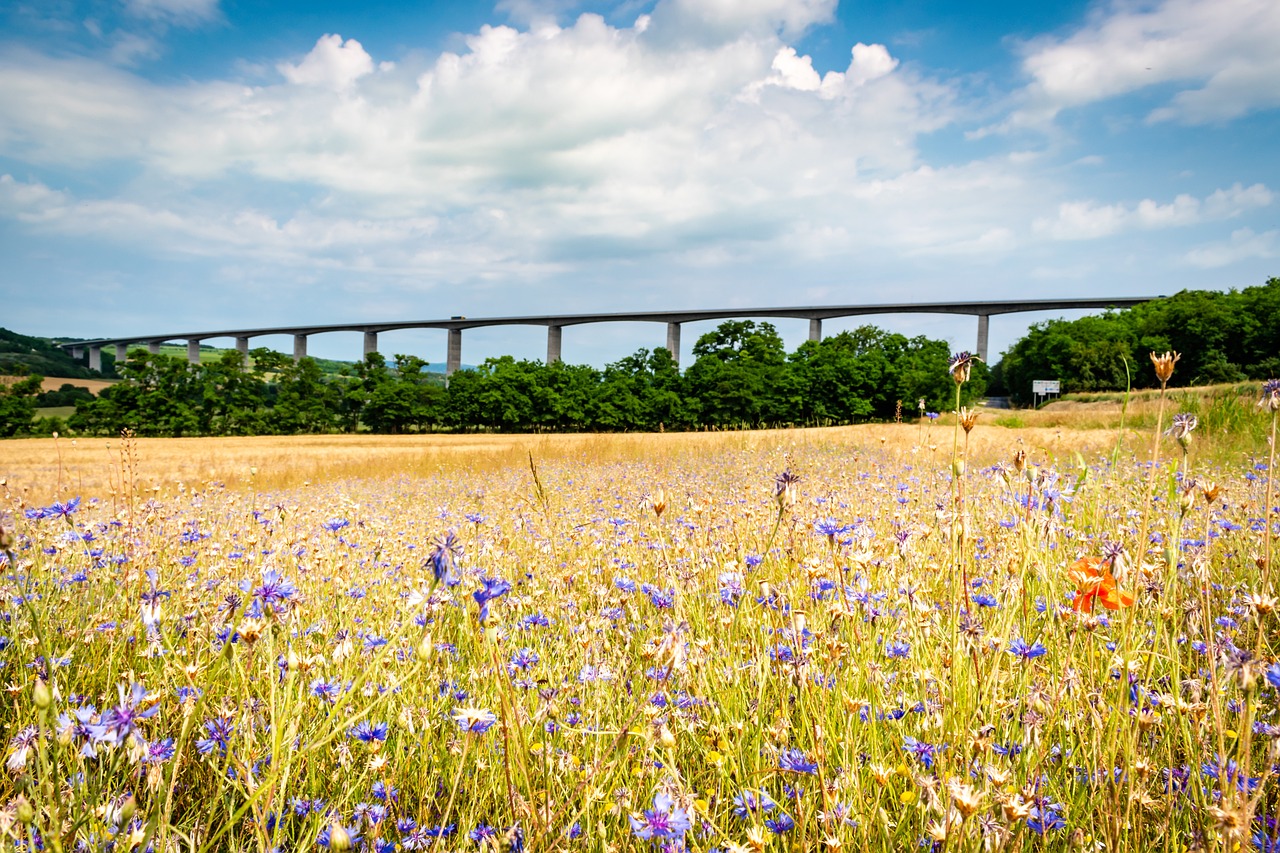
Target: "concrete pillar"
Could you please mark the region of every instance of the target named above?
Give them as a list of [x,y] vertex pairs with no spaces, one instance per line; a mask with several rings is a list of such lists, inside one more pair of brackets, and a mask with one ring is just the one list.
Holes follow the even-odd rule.
[[248,367],[250,361],[249,352],[249,338],[246,336],[237,336],[235,339],[235,349],[241,354],[243,366]]
[[375,331],[365,331],[363,334],[363,356],[367,357],[369,354],[378,352],[378,333]]
[[681,323],[669,322],[667,325],[667,338],[666,347],[671,354],[674,361],[678,366],[680,359],[680,343]]
[[985,364],[988,360],[989,324],[989,315],[983,314],[978,314],[978,324],[976,354]]
[[822,322],[821,318],[810,318],[809,323],[809,340],[817,342],[822,341]]
[[194,365],[200,363],[200,341],[196,339],[189,339],[187,342],[187,359],[189,363]]
[[149,341],[147,345],[148,347],[148,352],[153,355],[158,355],[160,352],[162,341]]
[[448,329],[448,336],[446,366],[446,377],[450,376],[460,368],[461,364],[462,329]]
[[85,347],[81,346],[73,346],[71,351],[74,359],[79,360],[85,356]]
[[88,350],[88,365],[91,370],[101,372],[101,348],[97,346],[90,346]]
[[294,334],[294,347],[293,356],[295,363],[307,357],[307,335],[303,334]]
[[128,354],[128,344],[115,344],[115,359],[118,364],[122,364],[127,360]]
[[547,349],[546,364],[549,365],[561,361],[562,330],[563,326],[553,325],[547,326]]

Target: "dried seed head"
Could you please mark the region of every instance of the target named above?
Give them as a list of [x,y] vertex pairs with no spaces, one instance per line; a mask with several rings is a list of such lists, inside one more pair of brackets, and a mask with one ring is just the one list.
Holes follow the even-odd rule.
[[1175,366],[1180,357],[1179,353],[1166,351],[1163,355],[1158,356],[1153,350],[1150,355],[1157,377],[1162,384],[1167,383],[1173,372]]
[[978,413],[977,409],[971,409],[962,407],[959,412],[959,418],[960,424],[966,433],[970,432],[976,423]]
[[651,507],[656,516],[660,518],[667,506],[666,496],[664,491],[660,486],[652,496],[650,502]]

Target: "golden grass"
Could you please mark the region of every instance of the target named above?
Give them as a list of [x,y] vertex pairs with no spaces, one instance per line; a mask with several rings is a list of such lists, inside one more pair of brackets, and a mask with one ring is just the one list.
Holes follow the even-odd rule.
[[[33,506],[72,496],[109,497],[131,480],[141,490],[162,493],[219,482],[230,488],[270,492],[314,483],[427,475],[444,469],[461,474],[527,465],[530,453],[537,460],[564,458],[600,462],[653,459],[743,451],[777,453],[808,445],[844,444],[945,465],[951,450],[952,428],[938,424],[925,429],[914,424],[881,424],[844,427],[732,432],[644,434],[376,436],[372,435],[274,436],[218,438],[133,439],[133,474],[127,470],[124,444],[119,438],[37,438],[0,442],[0,477],[8,490]],[[1008,459],[1019,445],[1036,457],[1109,451],[1116,441],[1116,431],[1040,428],[1009,429],[992,425],[986,412],[971,436],[970,457],[975,465]]]
[[[50,377],[43,377],[42,389],[46,391],[58,391],[63,384],[70,384],[74,386],[85,388],[95,395],[121,380],[84,379],[80,378]],[[21,376],[0,375],[0,384],[13,384],[27,377]]]

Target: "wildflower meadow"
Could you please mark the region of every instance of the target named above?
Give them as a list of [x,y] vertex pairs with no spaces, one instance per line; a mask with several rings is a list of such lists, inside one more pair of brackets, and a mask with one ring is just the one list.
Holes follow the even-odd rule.
[[[207,483],[159,493],[130,485],[30,504],[8,483],[0,530],[5,598],[0,618],[5,764],[0,789],[0,838],[16,850],[334,851],[1199,850],[1280,850],[1280,737],[1274,445],[1280,383],[1268,381],[1248,408],[1270,442],[1200,432],[1197,417],[1161,402],[1154,427],[1102,448],[1062,452],[1003,429],[1008,441],[994,452],[970,453],[990,415],[958,406],[973,358],[961,353],[950,365],[957,391],[954,415],[896,425],[900,443],[825,441],[679,450],[608,461],[528,455],[516,464],[404,476],[323,480],[277,490]],[[1162,387],[1176,368],[1176,354],[1151,357]]]

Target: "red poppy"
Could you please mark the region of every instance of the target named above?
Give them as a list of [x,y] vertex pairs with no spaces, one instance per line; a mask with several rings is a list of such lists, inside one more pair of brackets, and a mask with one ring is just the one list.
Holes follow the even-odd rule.
[[1120,591],[1107,563],[1096,557],[1082,557],[1068,571],[1068,579],[1076,584],[1077,590],[1072,606],[1078,612],[1091,613],[1095,599],[1108,609],[1115,610],[1132,605],[1134,601],[1133,596]]

